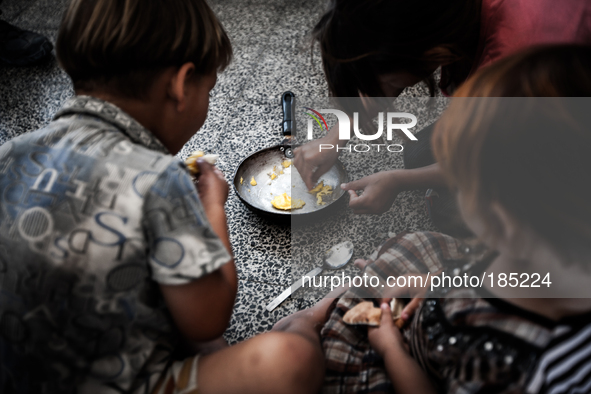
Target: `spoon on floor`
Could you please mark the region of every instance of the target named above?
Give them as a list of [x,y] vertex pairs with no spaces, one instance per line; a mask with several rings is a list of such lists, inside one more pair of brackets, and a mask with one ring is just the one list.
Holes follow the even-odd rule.
[[270,303],[266,307],[267,311],[272,311],[294,292],[298,290],[303,285],[303,277],[308,277],[311,279],[325,270],[335,270],[341,268],[349,262],[353,254],[353,243],[350,241],[346,241],[333,246],[325,253],[323,263],[321,267],[314,268],[295,282]]

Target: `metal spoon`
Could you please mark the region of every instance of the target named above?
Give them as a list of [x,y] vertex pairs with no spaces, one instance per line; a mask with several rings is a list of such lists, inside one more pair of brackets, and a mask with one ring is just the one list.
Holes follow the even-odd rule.
[[309,277],[311,279],[322,272],[326,269],[333,270],[341,268],[349,262],[353,254],[353,243],[349,241],[345,241],[334,246],[325,253],[322,266],[315,268],[303,276],[295,282],[270,303],[266,307],[267,311],[272,311],[294,292],[298,290],[303,285],[303,277]]

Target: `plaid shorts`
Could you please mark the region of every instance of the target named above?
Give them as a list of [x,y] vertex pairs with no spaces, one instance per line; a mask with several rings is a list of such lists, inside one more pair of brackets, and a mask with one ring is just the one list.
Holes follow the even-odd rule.
[[[336,305],[322,331],[321,335],[327,366],[323,388],[323,393],[339,394],[344,393],[356,393],[375,394],[392,392],[392,387],[382,360],[371,348],[367,339],[367,328],[360,326],[349,326],[343,322],[342,317],[350,309],[362,301],[355,291],[350,290],[335,301]],[[441,234],[426,232],[422,233],[402,233],[384,242],[369,258],[370,263],[364,271],[369,275],[383,278],[408,274],[434,273],[442,269],[442,261],[457,257],[459,242],[452,238]]]

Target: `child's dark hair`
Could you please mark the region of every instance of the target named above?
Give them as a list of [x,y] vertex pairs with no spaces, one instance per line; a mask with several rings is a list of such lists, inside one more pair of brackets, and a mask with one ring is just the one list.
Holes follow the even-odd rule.
[[451,82],[462,82],[469,72],[479,35],[481,0],[370,0],[366,1],[350,0],[331,0],[329,7],[313,30],[313,37],[320,45],[324,70],[331,95],[335,97],[358,97],[359,93],[374,97],[385,97],[378,79],[380,75],[404,71],[423,79],[429,77],[438,66],[453,65]]
[[560,45],[534,48],[501,60],[479,71],[460,87],[447,110],[437,123],[432,142],[435,154],[450,184],[461,192],[464,209],[477,213],[486,222],[488,234],[494,238],[499,235],[500,228],[491,209],[492,203],[498,203],[521,225],[529,228],[569,260],[587,261],[591,250],[591,182],[587,181],[591,162],[591,113],[588,100],[573,97],[591,97],[591,47],[576,45]]
[[202,75],[223,69],[231,62],[232,50],[228,36],[205,0],[72,0],[62,20],[56,44],[57,57],[62,67],[71,77],[75,89],[88,91],[100,89],[128,97],[140,98],[144,97],[155,78],[164,68],[181,65],[187,62],[194,62],[197,74]]

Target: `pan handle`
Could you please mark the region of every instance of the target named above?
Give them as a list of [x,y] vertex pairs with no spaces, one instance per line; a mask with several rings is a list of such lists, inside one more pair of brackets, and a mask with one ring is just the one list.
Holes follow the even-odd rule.
[[295,94],[289,91],[282,93],[283,120],[283,135],[287,136],[295,134]]

